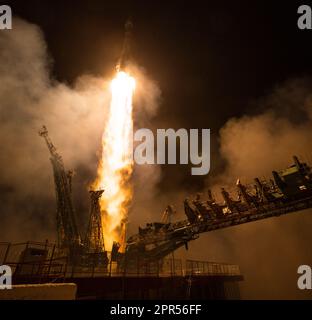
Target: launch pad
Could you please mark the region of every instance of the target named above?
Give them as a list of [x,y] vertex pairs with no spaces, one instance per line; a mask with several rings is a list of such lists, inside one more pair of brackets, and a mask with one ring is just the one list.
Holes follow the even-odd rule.
[[91,260],[88,266],[83,266],[79,263],[75,264],[70,261],[68,256],[64,256],[63,250],[54,244],[46,242],[45,243],[31,242],[14,244],[1,242],[0,247],[0,264],[5,264],[11,266],[14,284],[64,283],[64,282],[77,284],[77,299],[84,299],[205,299],[239,299],[239,281],[243,280],[239,267],[235,265],[213,262],[173,259],[163,259],[156,262],[147,263],[139,260],[135,267],[128,270],[118,267],[117,263],[113,263],[112,268],[106,268],[97,264],[95,260]]
[[211,191],[207,190],[207,199],[202,199],[200,195],[193,199],[185,198],[184,205],[186,220],[171,222],[168,218],[173,209],[169,205],[164,213],[165,218],[163,222],[148,223],[145,228],[140,228],[138,233],[127,238],[125,252],[119,252],[120,244],[114,242],[110,252],[104,246],[101,215],[99,201],[104,190],[90,191],[90,198],[91,202],[90,209],[89,226],[84,239],[79,235],[71,195],[71,173],[66,173],[62,158],[57,152],[48,135],[48,130],[44,126],[40,133],[45,140],[49,149],[54,173],[57,201],[57,219],[58,241],[57,246],[65,252],[71,264],[87,267],[91,265],[99,266],[111,269],[113,262],[125,273],[135,270],[140,263],[147,264],[158,263],[181,246],[188,248],[188,242],[198,238],[199,234],[259,220],[299,211],[312,207],[312,175],[311,168],[305,163],[300,162],[298,158],[294,156],[294,164],[283,170],[271,172],[274,179],[268,181],[255,178],[254,184],[244,186],[239,179],[236,184],[237,194],[236,199],[222,187],[221,194],[224,200],[221,204],[216,201]]
[[45,140],[50,152],[54,176],[57,204],[57,244],[29,242],[20,244],[0,243],[0,264],[8,264],[13,269],[13,280],[15,284],[57,282],[72,282],[78,284],[78,297],[82,299],[118,298],[123,299],[191,299],[215,299],[239,298],[239,289],[238,284],[243,278],[237,265],[188,260],[184,261],[168,257],[177,249],[183,246],[188,250],[188,242],[197,239],[201,233],[222,229],[232,226],[300,211],[312,207],[312,177],[311,168],[294,156],[294,164],[287,168],[279,171],[273,171],[273,179],[267,181],[256,178],[253,185],[244,185],[238,180],[236,185],[237,199],[222,187],[221,192],[224,202],[218,203],[209,189],[205,200],[200,194],[193,199],[185,198],[184,205],[186,220],[171,222],[172,207],[168,206],[163,215],[162,222],[148,223],[145,228],[139,228],[139,232],[127,239],[125,252],[120,252],[120,244],[115,242],[110,250],[105,249],[99,200],[105,190],[90,190],[90,204],[89,223],[84,238],[78,231],[71,191],[72,176],[71,171],[66,172],[62,159],[49,137],[45,126],[39,133]]

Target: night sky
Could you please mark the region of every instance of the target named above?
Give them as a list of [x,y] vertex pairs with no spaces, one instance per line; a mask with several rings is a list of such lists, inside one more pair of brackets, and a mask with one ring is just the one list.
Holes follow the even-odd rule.
[[[284,1],[158,1],[48,0],[8,0],[14,15],[39,26],[44,35],[49,55],[49,62],[52,78],[71,87],[79,76],[88,74],[109,79],[113,77],[123,42],[125,21],[130,16],[134,24],[131,58],[138,66],[142,67],[159,88],[161,93],[161,102],[157,113],[151,121],[152,128],[210,128],[212,132],[212,169],[208,176],[191,176],[188,166],[162,166],[160,178],[147,206],[159,214],[158,207],[164,208],[171,199],[182,202],[186,194],[202,191],[211,182],[226,182],[225,175],[233,181],[243,174],[248,179],[271,171],[291,161],[292,152],[311,153],[312,103],[311,87],[312,65],[312,30],[299,30],[297,26],[297,8],[303,2],[293,1],[289,4]],[[208,258],[240,264],[246,277],[245,297],[285,298],[302,297],[296,288],[296,267],[301,263],[312,263],[310,246],[312,221],[308,215],[298,214],[291,218],[287,217],[245,225],[228,231],[220,231],[203,236],[203,241],[197,240],[190,251],[198,259],[204,259],[202,250],[204,244],[207,248]],[[49,189],[44,199],[39,193],[29,196],[29,186],[25,198],[13,168],[7,178],[0,181],[0,200],[6,207],[1,214],[10,218],[18,211],[19,219],[16,224],[23,225],[23,208],[43,222],[49,214],[53,218],[55,202],[51,172]],[[93,166],[86,163],[87,155],[78,165],[74,188],[86,194],[87,183],[95,177],[96,157],[92,155]],[[15,129],[20,129],[20,122],[11,115],[11,120],[4,130],[5,136],[1,141],[20,141]],[[75,197],[77,211],[87,212],[89,204],[87,195]],[[8,143],[8,154],[27,154],[27,148]],[[33,147],[46,163],[42,167],[49,167],[47,150],[38,148]],[[145,223],[157,214],[149,216],[143,209],[137,223]],[[33,141],[33,128],[25,125],[28,136],[23,140]],[[13,165],[8,155],[8,160],[1,160],[2,171]],[[8,86],[8,95],[14,103],[14,88]],[[224,128],[227,122],[234,117],[238,119],[232,126]],[[20,172],[27,171],[15,157]],[[21,111],[16,111],[17,115],[23,114],[23,105],[19,102]],[[25,174],[31,185],[34,176]],[[51,132],[57,137],[57,128],[51,128]],[[8,114],[14,108],[8,103]],[[257,129],[262,130],[261,137],[257,135]],[[12,134],[17,136],[10,140],[6,139]],[[286,267],[280,272],[280,262]],[[50,85],[49,94],[56,88]],[[37,188],[41,188],[41,181],[37,181]],[[268,107],[275,115],[267,113]],[[259,260],[267,262],[259,266]],[[258,151],[253,144],[259,143]],[[60,151],[67,156],[64,148]],[[272,286],[270,292],[266,286]],[[266,242],[262,237],[265,232]],[[222,179],[216,180],[221,175]]]
[[[250,111],[248,107],[249,102],[266,94],[276,84],[290,77],[310,74],[312,66],[311,57],[312,49],[309,31],[300,31],[297,27],[297,4],[294,0],[292,6],[281,1],[250,1],[207,2],[189,1],[159,1],[155,3],[143,1],[70,1],[57,1],[15,0],[6,2],[11,5],[14,14],[40,26],[44,32],[50,54],[53,60],[53,71],[56,78],[70,83],[78,76],[85,73],[101,75],[111,73],[120,52],[123,36],[123,25],[128,17],[132,17],[134,25],[133,58],[139,65],[144,67],[160,85],[164,99],[162,111],[168,113],[167,117],[187,126],[200,127],[207,124],[214,130],[218,130],[227,118]],[[189,115],[190,107],[193,111],[191,119]],[[178,113],[170,112],[179,109]]]
[[[108,76],[112,74],[121,49],[123,38],[123,25],[128,17],[132,18],[134,25],[134,39],[132,43],[132,56],[134,61],[145,69],[158,84],[161,90],[162,102],[159,112],[153,122],[156,128],[210,128],[215,136],[212,142],[213,151],[218,149],[217,132],[229,118],[259,112],[260,107],[255,101],[271,92],[276,85],[290,78],[307,76],[311,74],[312,64],[311,60],[312,48],[309,31],[302,31],[297,28],[297,3],[287,4],[282,1],[227,1],[223,2],[173,1],[148,2],[144,1],[65,1],[15,0],[6,2],[11,5],[14,14],[40,26],[44,33],[51,59],[52,73],[56,79],[70,84],[81,74]],[[182,184],[202,186],[204,180],[200,177],[193,178],[185,174],[189,169],[169,167],[164,167],[164,176],[174,173]],[[212,170],[219,171],[224,168],[217,151],[212,153]],[[168,180],[165,187],[175,189]]]

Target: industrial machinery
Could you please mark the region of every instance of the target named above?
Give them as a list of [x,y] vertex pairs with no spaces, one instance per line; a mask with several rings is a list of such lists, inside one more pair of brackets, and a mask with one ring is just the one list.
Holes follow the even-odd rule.
[[88,227],[84,241],[84,251],[86,256],[86,260],[85,264],[88,265],[89,258],[92,262],[93,266],[104,266],[108,265],[108,261],[107,252],[105,251],[104,238],[101,215],[99,200],[103,194],[104,190],[100,190],[96,191],[89,191],[90,195],[90,201],[91,203]]
[[101,214],[100,209],[99,200],[105,190],[100,190],[98,191],[90,191],[90,197],[91,203],[89,223],[88,228],[85,239],[85,244],[89,252],[101,252],[105,251],[103,232],[102,227]]
[[62,248],[72,248],[70,249],[78,248],[81,244],[81,239],[78,231],[75,214],[72,202],[72,189],[71,185],[72,175],[72,171],[66,172],[62,158],[58,153],[50,138],[49,138],[47,129],[44,125],[38,134],[44,138],[50,152],[51,158],[50,158],[53,168],[57,205],[57,212],[56,216],[57,226],[57,236],[58,246]]
[[72,199],[72,190],[71,186],[72,178],[72,171],[66,172],[62,158],[58,153],[49,136],[47,128],[43,126],[39,133],[45,140],[51,155],[51,161],[53,169],[56,194],[57,206],[56,223],[57,221],[57,243],[59,248],[63,249],[64,253],[68,255],[69,259],[72,264],[89,265],[87,264],[98,265],[102,265],[107,266],[108,262],[107,253],[104,247],[104,241],[102,229],[101,215],[100,211],[99,200],[104,190],[94,191],[90,191],[90,198],[91,202],[90,211],[89,223],[86,235],[83,242],[81,239],[76,222],[76,216],[73,208]]
[[[119,243],[114,243],[110,257],[111,261],[117,261],[119,269],[124,270],[145,263],[158,262],[180,247],[184,246],[188,249],[188,242],[197,239],[201,233],[207,232],[241,224],[303,210],[312,207],[312,170],[307,164],[302,162],[295,156],[293,165],[281,171],[273,171],[273,180],[267,181],[255,178],[253,184],[244,186],[239,179],[236,184],[237,194],[235,198],[225,188],[221,188],[223,203],[218,203],[209,189],[205,200],[199,194],[193,199],[185,198],[184,209],[187,220],[172,222],[171,217],[175,211],[172,206],[168,206],[162,216],[162,222],[148,223],[145,228],[139,227],[139,232],[127,239],[125,252],[121,252]],[[48,136],[48,130],[44,126],[40,133],[45,140],[49,148],[53,168],[57,202],[57,219],[58,243],[60,247],[68,248],[72,263],[88,266],[89,265],[107,267],[109,263],[107,251],[105,251],[99,200],[104,190],[90,191],[91,205],[88,228],[83,243],[78,232],[71,196],[71,174],[66,173],[61,156],[57,152]]]
[[207,232],[232,226],[298,211],[312,207],[312,175],[311,168],[305,163],[300,162],[295,155],[293,165],[279,172],[273,171],[273,176],[274,180],[266,181],[261,181],[257,177],[254,184],[249,186],[244,185],[238,180],[236,185],[237,193],[237,198],[233,199],[231,195],[222,187],[221,194],[224,200],[223,203],[217,203],[212,194],[211,190],[208,190],[207,199],[201,199],[201,195],[197,195],[195,199],[186,199],[184,202],[184,208],[187,220],[170,223],[148,223],[145,228],[139,228],[139,233],[129,238],[127,242],[126,260],[155,261],[163,258],[175,250],[182,246],[188,247],[188,242],[197,239],[200,233]]

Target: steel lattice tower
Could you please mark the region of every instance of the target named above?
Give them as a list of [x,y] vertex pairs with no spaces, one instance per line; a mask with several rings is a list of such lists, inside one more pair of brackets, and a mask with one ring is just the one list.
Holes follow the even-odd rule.
[[105,250],[103,232],[102,225],[101,212],[99,200],[103,194],[104,190],[93,191],[93,189],[90,193],[90,200],[91,205],[90,210],[90,217],[87,231],[85,240],[85,244],[86,248],[89,253],[97,253],[104,252]]
[[58,241],[58,246],[62,248],[75,248],[79,246],[81,242],[76,222],[75,212],[74,211],[72,201],[71,185],[72,173],[71,171],[66,172],[63,162],[62,157],[58,154],[56,149],[49,137],[47,128],[44,125],[38,134],[45,139],[47,145],[51,155],[50,159],[53,167],[55,186],[57,205],[57,216],[56,214]]

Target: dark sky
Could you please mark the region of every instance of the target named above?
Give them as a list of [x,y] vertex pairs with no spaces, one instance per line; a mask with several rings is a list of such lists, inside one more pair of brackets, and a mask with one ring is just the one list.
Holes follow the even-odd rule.
[[[94,0],[86,1],[68,0],[64,1],[16,0],[6,2],[12,6],[14,14],[37,24],[43,29],[53,61],[54,76],[63,81],[70,82],[82,73],[109,74],[114,66],[122,44],[123,24],[130,14],[135,25],[133,48],[133,56],[137,63],[145,68],[160,85],[163,96],[163,107],[161,111],[168,114],[168,123],[171,119],[187,127],[203,127],[204,124],[217,131],[229,117],[240,115],[248,110],[248,103],[270,91],[274,85],[288,78],[310,73],[312,66],[311,58],[312,49],[309,31],[298,31],[297,26],[297,11],[298,5],[294,0],[292,6],[282,1],[211,1],[207,2],[187,1],[102,1]],[[188,115],[192,108],[192,118]]]
[[[229,118],[258,111],[253,102],[271,92],[274,86],[290,78],[306,76],[311,73],[312,65],[311,59],[312,51],[310,36],[311,31],[302,31],[297,28],[297,15],[298,2],[294,1],[290,4],[280,1],[211,1],[207,2],[189,1],[132,1],[68,0],[64,1],[56,0],[15,0],[6,2],[11,5],[14,14],[39,25],[44,32],[52,60],[52,75],[59,80],[70,83],[80,75],[87,73],[98,75],[110,75],[118,58],[123,38],[123,25],[129,15],[134,23],[134,40],[132,44],[132,55],[137,64],[145,68],[149,75],[158,83],[162,93],[162,104],[154,123],[156,128],[210,128],[215,135]],[[203,179],[186,175],[183,168],[177,167],[164,168],[164,176],[170,170],[181,176],[181,184],[186,177],[188,184],[202,186]],[[216,151],[212,156],[212,170],[222,170],[222,161],[218,161]],[[212,148],[216,150],[218,142],[216,136],[212,141]]]

